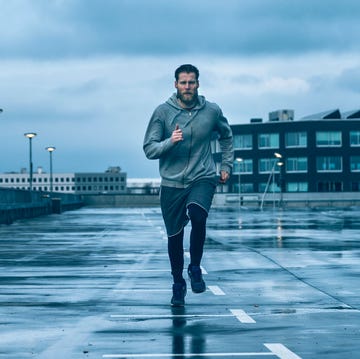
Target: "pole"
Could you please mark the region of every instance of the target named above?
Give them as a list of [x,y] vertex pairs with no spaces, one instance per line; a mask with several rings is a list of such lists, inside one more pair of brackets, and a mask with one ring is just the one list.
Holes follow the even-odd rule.
[[50,191],[51,195],[53,191],[53,175],[52,160],[52,151],[50,151]]
[[29,139],[29,160],[30,164],[29,165],[30,169],[29,182],[29,190],[32,191],[33,175],[33,171],[32,154],[32,138],[33,138],[38,134],[34,133],[26,133],[23,135]]
[[33,171],[32,154],[32,137],[29,137],[29,145],[30,161],[30,173],[29,186],[29,190],[32,191],[33,175]]
[[52,195],[53,191],[53,161],[52,156],[53,150],[54,152],[56,148],[54,146],[50,146],[45,148],[49,153],[50,159],[50,192]]

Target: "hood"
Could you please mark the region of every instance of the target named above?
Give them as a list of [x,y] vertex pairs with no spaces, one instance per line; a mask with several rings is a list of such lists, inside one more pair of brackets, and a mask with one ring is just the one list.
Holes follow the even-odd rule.
[[[175,108],[179,110],[184,110],[179,104],[177,100],[177,95],[178,94],[174,93],[173,94],[166,102],[166,103]],[[198,110],[204,107],[206,101],[204,96],[200,95],[198,95],[198,104],[192,109],[194,110]]]

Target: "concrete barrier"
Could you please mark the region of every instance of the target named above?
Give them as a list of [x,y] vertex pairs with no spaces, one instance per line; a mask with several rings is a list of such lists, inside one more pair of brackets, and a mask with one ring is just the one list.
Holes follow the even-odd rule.
[[53,213],[60,213],[63,211],[79,208],[83,205],[81,197],[76,195],[70,194],[57,193],[55,198],[48,192],[32,191],[12,189],[0,188],[0,224],[10,224],[19,219],[30,218]]
[[140,194],[122,195],[100,194],[98,195],[82,195],[84,205],[88,206],[101,207],[151,207],[160,205],[159,194],[150,195]]

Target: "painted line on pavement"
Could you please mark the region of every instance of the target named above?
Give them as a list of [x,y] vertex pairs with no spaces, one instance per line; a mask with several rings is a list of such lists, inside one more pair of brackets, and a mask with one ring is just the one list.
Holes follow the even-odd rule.
[[300,357],[291,351],[286,347],[280,343],[264,343],[265,346],[274,354],[279,358],[282,359],[301,359],[301,357]]
[[117,269],[113,271],[116,272],[169,272],[169,269]]
[[280,343],[267,343],[263,344],[271,351],[269,352],[248,352],[208,353],[160,353],[128,354],[105,354],[101,356],[104,358],[154,358],[167,357],[171,358],[178,357],[229,357],[246,357],[275,356],[280,359],[302,359],[290,350]]
[[149,319],[153,318],[160,319],[184,318],[211,318],[230,317],[234,317],[234,315],[232,314],[173,314],[148,314],[142,315],[144,314],[134,315],[129,315],[123,314],[125,315],[119,314],[120,315],[114,314],[109,316],[112,318],[140,318]]
[[231,315],[230,313],[224,314],[113,314],[109,316],[112,318],[130,318],[128,319],[135,318],[141,318],[148,319],[155,318],[159,319],[185,318],[217,318],[234,317],[243,323],[254,323],[256,322],[241,309],[230,309]]
[[255,323],[257,322],[242,310],[240,309],[230,309],[231,313],[242,323]]
[[113,289],[114,292],[171,292],[171,289],[152,289],[140,288],[136,289],[132,288],[127,288],[129,289]]
[[213,294],[218,296],[222,296],[226,295],[221,289],[220,287],[216,286],[208,286],[208,288]]

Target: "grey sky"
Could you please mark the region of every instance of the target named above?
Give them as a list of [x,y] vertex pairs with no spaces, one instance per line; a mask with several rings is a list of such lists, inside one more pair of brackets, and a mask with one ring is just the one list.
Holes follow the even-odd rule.
[[345,111],[359,107],[360,60],[359,23],[360,3],[356,0],[335,1],[291,0],[185,0],[0,0],[1,11],[0,32],[0,106],[4,111],[0,116],[0,149],[1,153],[0,172],[13,171],[28,166],[28,144],[23,132],[34,131],[39,135],[33,140],[34,166],[42,166],[48,171],[48,155],[43,148],[53,144],[57,149],[54,155],[54,170],[58,172],[89,171],[102,171],[111,165],[118,165],[132,177],[157,177],[157,162],[145,160],[142,150],[142,139],[149,118],[154,108],[169,97],[173,91],[173,72],[178,65],[189,61],[200,68],[200,92],[210,100],[218,103],[231,124],[248,122],[251,117],[267,117],[268,112],[280,108],[293,108],[297,118],[332,108],[339,108]]

